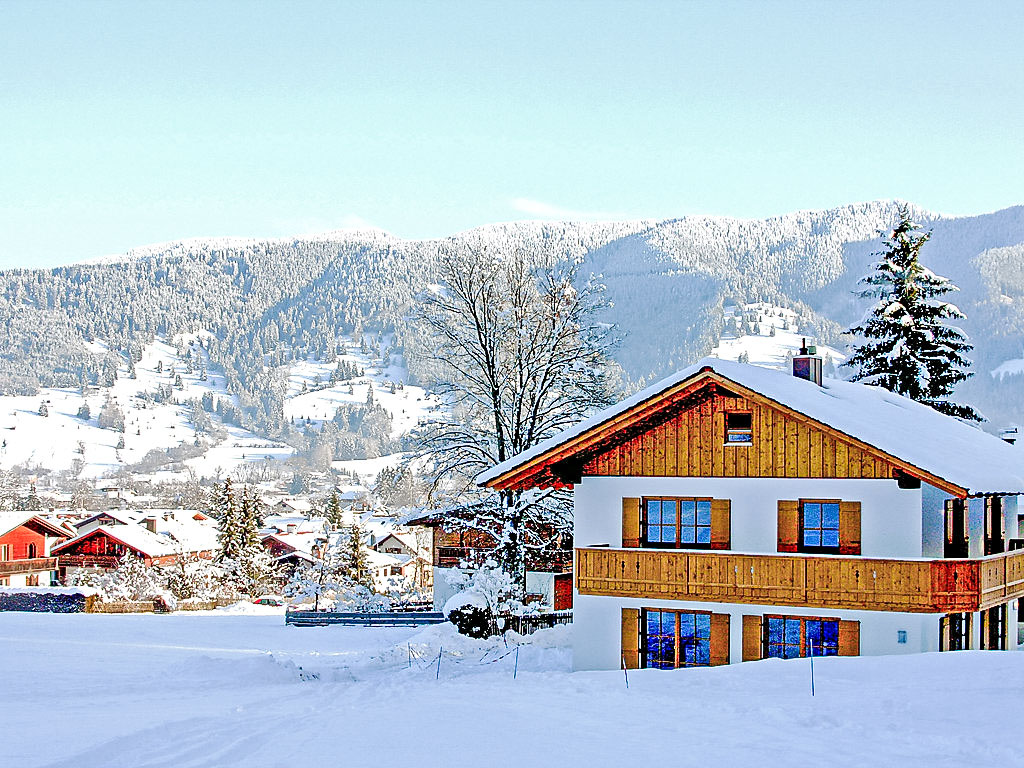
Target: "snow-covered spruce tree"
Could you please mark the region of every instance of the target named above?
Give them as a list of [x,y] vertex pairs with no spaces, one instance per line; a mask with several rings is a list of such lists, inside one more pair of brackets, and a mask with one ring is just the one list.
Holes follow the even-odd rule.
[[946,322],[965,317],[956,306],[939,298],[958,289],[951,281],[932,272],[920,263],[920,251],[931,235],[912,221],[907,206],[899,206],[899,221],[885,242],[874,271],[860,280],[867,287],[857,293],[860,297],[873,299],[875,303],[860,324],[847,331],[864,339],[843,364],[854,369],[852,380],[877,385],[928,405],[943,413],[965,419],[977,421],[983,419],[971,406],[954,403],[949,399],[955,386],[972,375],[966,355],[973,347],[962,330]]
[[339,538],[338,545],[341,551],[340,558],[344,571],[351,582],[369,589],[373,589],[373,579],[363,545],[363,531],[359,521],[356,517]]
[[497,539],[497,559],[521,591],[525,588],[526,563],[568,543],[572,525],[568,494],[552,491],[495,493],[475,488],[475,475],[525,450],[611,402],[609,352],[615,341],[612,327],[597,321],[597,312],[604,307],[603,286],[593,278],[585,279],[580,260],[537,262],[518,249],[485,247],[466,249],[442,248],[438,261],[438,286],[424,295],[417,320],[429,347],[422,352],[436,386],[454,405],[450,419],[427,425],[417,433],[418,457],[427,459],[431,506],[443,509],[451,525],[484,532]]
[[336,492],[333,491],[326,502],[324,514],[332,530],[339,530],[343,524],[343,515],[339,498]]
[[218,560],[235,559],[240,551],[242,543],[240,508],[235,493],[231,478],[227,477],[223,484],[215,485],[211,497],[211,514],[218,522],[218,539],[219,547]]

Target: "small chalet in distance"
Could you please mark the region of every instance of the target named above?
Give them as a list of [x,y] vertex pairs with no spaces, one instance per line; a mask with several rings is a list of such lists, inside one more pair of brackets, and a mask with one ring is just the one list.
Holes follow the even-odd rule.
[[68,532],[35,512],[3,511],[0,515],[0,586],[49,586],[57,582],[58,572],[57,558],[50,555],[52,548],[69,537]]
[[1021,451],[977,428],[877,387],[821,378],[821,359],[805,351],[793,360],[794,374],[707,358],[480,475],[477,482],[492,488],[573,487],[575,512],[574,665],[579,669],[702,666],[774,657],[908,653],[940,650],[1017,648],[1017,598],[1024,595],[1024,554],[1016,502],[1024,487]]

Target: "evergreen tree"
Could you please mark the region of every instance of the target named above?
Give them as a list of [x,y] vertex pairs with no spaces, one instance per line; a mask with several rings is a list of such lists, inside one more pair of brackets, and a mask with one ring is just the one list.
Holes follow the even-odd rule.
[[327,502],[325,509],[325,515],[329,524],[333,530],[339,530],[343,524],[343,516],[339,498],[336,492],[332,492]]
[[45,417],[49,417],[49,410],[47,405],[45,401],[41,401],[38,410],[38,415]]
[[240,510],[230,476],[223,483],[215,486],[212,494],[211,505],[211,515],[218,520],[218,542],[220,546],[218,560],[233,560],[237,558],[242,548],[241,521]]
[[939,298],[958,289],[951,281],[932,272],[920,263],[920,251],[931,235],[912,221],[906,205],[899,208],[899,221],[884,244],[874,271],[859,281],[867,287],[857,293],[860,297],[875,299],[875,304],[862,322],[848,331],[864,339],[844,364],[855,370],[852,380],[877,385],[928,405],[943,413],[971,420],[983,418],[971,407],[949,401],[955,385],[973,375],[967,369],[971,363],[964,355],[972,349],[965,332],[945,322],[965,317],[956,306]]
[[346,537],[344,537],[342,557],[343,567],[351,581],[359,585],[372,589],[373,581],[366,555],[363,546],[363,534],[361,525],[357,517],[348,528]]

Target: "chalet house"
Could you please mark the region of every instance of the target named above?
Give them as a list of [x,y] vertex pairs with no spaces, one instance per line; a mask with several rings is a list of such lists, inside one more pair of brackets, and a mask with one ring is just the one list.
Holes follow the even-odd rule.
[[179,551],[172,541],[139,525],[113,525],[93,528],[53,549],[53,554],[58,555],[64,581],[70,572],[81,569],[96,570],[107,570],[116,568],[121,558],[130,553],[142,559],[147,566],[168,565],[177,562]]
[[1024,492],[1024,468],[1019,450],[972,426],[885,390],[821,377],[821,358],[805,353],[793,359],[794,374],[708,358],[480,475],[477,482],[495,489],[573,488],[575,512],[574,665],[580,669],[702,666],[774,657],[887,654],[966,649],[1016,649],[1019,596],[1024,595],[1024,558],[1016,497]]
[[[431,572],[430,582],[432,586],[434,610],[441,610],[447,601],[458,589],[448,584],[447,573],[464,565],[475,567],[487,562],[497,545],[496,539],[487,532],[462,528],[454,523],[442,512],[426,514],[421,514],[406,521],[406,525],[424,527],[429,531]],[[528,600],[559,610],[572,607],[571,573],[572,565],[572,550],[558,549],[527,559],[526,586]]]
[[3,511],[0,515],[0,586],[49,586],[57,582],[58,572],[57,558],[50,555],[54,545],[69,538],[68,533],[58,526],[33,512]]

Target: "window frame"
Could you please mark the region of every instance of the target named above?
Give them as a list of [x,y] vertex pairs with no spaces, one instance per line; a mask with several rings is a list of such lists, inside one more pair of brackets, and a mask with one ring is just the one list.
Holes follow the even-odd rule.
[[[808,658],[807,622],[830,622],[835,624],[836,628],[835,634],[836,638],[834,652],[828,653],[815,653],[814,658],[840,656],[840,633],[841,619],[836,617],[822,616],[800,616],[781,614],[765,614],[762,618],[762,659],[773,658],[781,658],[785,660],[793,658]],[[769,654],[769,647],[779,644],[770,642],[770,623],[772,619],[787,621],[799,621],[800,627],[799,655],[791,657],[783,656],[773,656]],[[782,646],[791,648],[794,644],[783,641]],[[820,646],[823,651],[824,646]]]
[[[639,656],[640,668],[661,669],[679,669],[711,666],[711,611],[698,611],[674,609],[650,608],[640,608],[640,618]],[[662,614],[670,614],[674,617],[673,652],[672,667],[650,665],[648,661],[649,652],[648,641],[649,634],[648,630],[649,624],[648,617],[651,612]],[[693,617],[694,635],[692,636],[698,643],[702,640],[707,643],[706,663],[699,661],[690,662],[683,658],[686,652],[682,650],[682,619],[684,615]],[[697,616],[707,616],[707,637],[701,637],[698,633],[697,622]],[[665,636],[659,633],[659,637]]]
[[[732,447],[749,447],[753,445],[753,411],[735,410],[724,412],[724,445]],[[745,416],[749,418],[750,422],[750,427],[730,427],[730,419],[732,416]],[[729,440],[732,435],[741,436],[745,436],[749,439],[741,440]]]
[[[713,515],[712,497],[643,496],[641,497],[640,522],[640,545],[644,548],[673,549],[711,549],[712,545]],[[675,534],[674,542],[656,541],[651,541],[648,536],[649,527],[648,512],[648,504],[651,500],[660,502],[671,501],[676,503],[674,528]],[[680,502],[694,502],[694,524],[685,526],[681,524]],[[698,524],[697,504],[705,501],[708,505],[708,525]],[[682,529],[692,527],[694,536],[694,543],[682,542]],[[705,527],[708,532],[708,541],[704,543],[697,541],[698,531]],[[665,524],[659,522],[658,527],[662,529],[667,528]]]
[[[810,554],[822,554],[837,555],[841,553],[842,543],[842,500],[836,499],[802,498],[798,500],[799,510],[798,552]],[[837,510],[836,525],[835,529],[836,535],[836,542],[835,546],[815,545],[805,545],[805,504],[816,504],[820,506],[819,526],[811,528],[822,533],[818,540],[823,540],[824,532],[834,530],[824,526],[824,504],[836,505]]]

